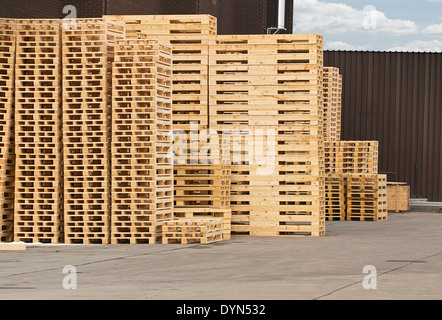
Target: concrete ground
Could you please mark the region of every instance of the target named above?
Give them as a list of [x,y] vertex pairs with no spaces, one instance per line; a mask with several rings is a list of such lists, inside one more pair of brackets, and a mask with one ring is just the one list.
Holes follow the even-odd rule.
[[[442,214],[431,213],[390,214],[388,222],[327,222],[327,237],[317,238],[267,238],[235,237],[231,240],[209,245],[89,245],[31,246],[21,252],[0,252],[0,299],[110,299],[213,300],[238,299],[256,300],[260,299],[281,300],[310,299],[442,299]],[[65,290],[62,282],[72,278],[72,273],[63,273],[63,268],[68,265],[75,266],[77,273],[77,289]],[[363,289],[364,278],[374,273],[364,274],[363,270],[368,264],[376,268],[377,277],[366,282],[377,289]]]

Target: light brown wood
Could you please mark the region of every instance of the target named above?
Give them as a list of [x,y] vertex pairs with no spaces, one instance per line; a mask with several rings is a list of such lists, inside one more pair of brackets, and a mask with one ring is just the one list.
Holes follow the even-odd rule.
[[26,244],[22,243],[0,243],[0,251],[26,251]]
[[405,183],[401,183],[387,182],[388,207],[388,211],[399,213],[400,212],[405,212],[409,211],[410,207],[410,186]]

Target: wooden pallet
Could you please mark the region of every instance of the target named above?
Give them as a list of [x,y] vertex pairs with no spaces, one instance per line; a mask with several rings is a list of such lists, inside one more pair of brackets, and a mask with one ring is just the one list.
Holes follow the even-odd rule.
[[232,233],[256,236],[318,236],[324,234],[325,218],[323,159],[322,130],[322,37],[315,35],[238,35],[234,36],[219,36],[213,39],[209,52],[210,74],[210,127],[220,132],[224,131],[230,140],[232,171],[231,201],[232,215]]
[[166,221],[162,223],[162,243],[165,244],[175,243],[186,244],[194,243],[207,244],[222,241],[223,239],[223,219],[177,219],[179,220]]
[[387,192],[387,180],[386,175],[372,174],[347,174],[347,220],[360,221],[382,221],[388,219]]
[[[17,20],[17,39],[15,65],[15,152],[16,157],[15,170],[14,227],[14,241],[53,243],[58,243],[62,241],[62,205],[61,196],[63,183],[62,178],[61,89],[60,83],[61,65],[61,28],[59,20]],[[44,74],[44,77],[36,74]]]
[[173,165],[170,153],[172,142],[172,93],[171,88],[172,66],[172,49],[170,45],[158,41],[140,40],[125,40],[117,42],[113,67],[112,119],[112,184],[111,243],[155,243],[161,240],[161,234],[157,224],[172,218],[173,198]]
[[216,35],[217,29],[217,20],[215,17],[208,15],[140,15],[116,16],[109,15],[104,18],[126,22],[127,35],[128,39],[134,39],[138,38],[140,34],[160,36],[183,36],[181,35],[193,36],[197,39],[199,39],[206,35]]
[[387,182],[388,210],[390,212],[394,212],[396,213],[410,211],[410,186],[405,183],[397,182]]
[[71,21],[76,27],[62,29],[63,86],[63,126],[64,158],[64,175],[65,243],[110,243],[110,209],[111,205],[110,190],[111,175],[110,158],[110,103],[112,80],[110,76],[115,53],[115,42],[124,38],[124,24],[104,19],[75,19]]

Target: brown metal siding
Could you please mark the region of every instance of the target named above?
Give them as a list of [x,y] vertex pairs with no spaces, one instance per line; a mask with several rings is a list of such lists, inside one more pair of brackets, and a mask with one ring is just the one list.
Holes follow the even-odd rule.
[[360,52],[347,51],[324,51],[324,65],[338,67],[343,77],[342,136],[342,140],[376,140],[380,141],[379,152],[379,172],[389,174],[390,180],[402,181],[410,184],[412,197],[427,198],[431,201],[442,201],[442,54],[432,53]]

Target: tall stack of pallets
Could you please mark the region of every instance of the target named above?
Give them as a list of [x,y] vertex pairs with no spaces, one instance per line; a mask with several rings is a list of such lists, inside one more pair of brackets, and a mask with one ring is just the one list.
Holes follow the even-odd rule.
[[0,242],[12,242],[14,236],[13,231],[14,211],[13,207],[14,201],[14,181],[15,173],[14,164],[15,160],[14,139],[14,128],[13,124],[14,114],[14,89],[15,83],[14,79],[15,69],[16,31],[16,21],[11,19],[0,19]]
[[15,147],[16,161],[15,176],[14,237],[15,241],[51,243],[59,243],[62,237],[62,163],[61,106],[61,37],[60,20],[17,20],[17,37],[15,75]]
[[341,137],[341,126],[342,92],[342,76],[339,72],[339,69],[334,67],[324,67],[324,73],[323,77],[324,85],[324,141],[338,141]]
[[124,243],[155,243],[161,239],[161,225],[163,221],[171,220],[173,216],[173,163],[171,151],[172,141],[172,47],[159,41],[139,40],[125,40],[117,43],[115,61],[113,65],[112,126],[112,223],[111,241],[113,244]]
[[324,205],[324,169],[322,109],[322,77],[323,61],[322,36],[312,35],[271,35],[217,36],[210,48],[210,128],[216,130],[232,140],[232,184],[231,188],[232,232],[236,234],[246,234],[254,236],[282,236],[299,235],[320,236],[325,234]]
[[114,41],[124,38],[124,25],[103,19],[73,19],[71,28],[63,27],[63,125],[64,155],[64,178],[65,186],[64,191],[65,243],[92,243],[105,244],[110,242],[110,155],[111,79],[111,75],[114,45]]
[[334,141],[338,146],[341,134],[341,110],[342,88],[342,77],[339,73],[339,69],[332,67],[324,67],[323,81],[324,91],[324,125],[325,157],[326,174],[325,183],[326,195],[325,199],[326,209],[326,218],[329,220],[346,220],[346,182],[345,177],[341,174],[333,172],[329,169],[331,160],[336,160],[336,149],[330,150],[330,146]]

